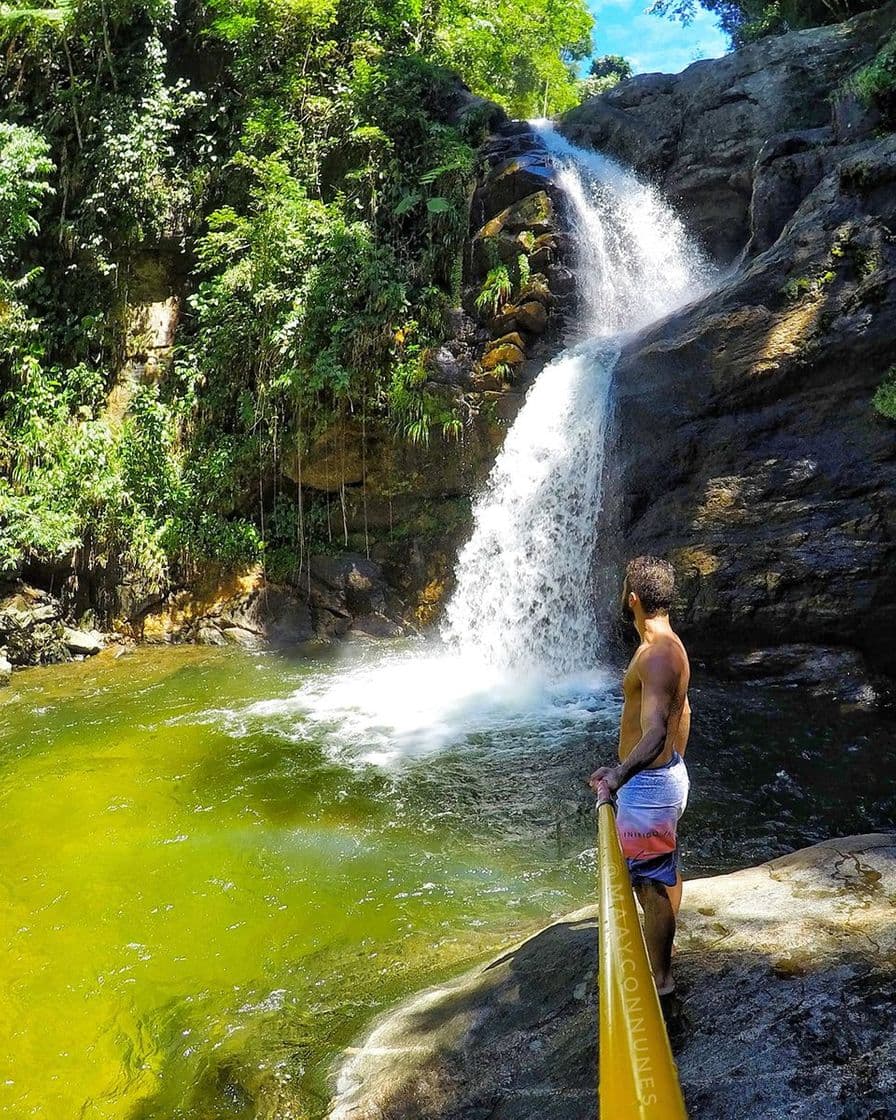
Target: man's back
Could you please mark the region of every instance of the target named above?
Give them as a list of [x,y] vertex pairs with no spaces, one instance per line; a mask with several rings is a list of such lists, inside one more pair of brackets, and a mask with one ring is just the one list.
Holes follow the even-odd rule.
[[682,757],[686,750],[690,727],[690,707],[687,695],[690,677],[689,661],[684,645],[669,626],[668,633],[655,633],[649,641],[642,641],[634,655],[623,678],[624,705],[621,718],[618,753],[620,761],[624,760],[642,737],[642,697],[645,686],[649,689],[653,686],[669,694],[664,748],[650,767],[666,766],[676,750]]

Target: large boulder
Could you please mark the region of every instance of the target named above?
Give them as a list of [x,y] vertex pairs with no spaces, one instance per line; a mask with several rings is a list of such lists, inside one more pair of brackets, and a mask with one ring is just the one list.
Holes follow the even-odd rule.
[[705,298],[627,342],[615,371],[616,446],[606,487],[607,565],[617,572],[626,556],[648,551],[671,557],[680,573],[676,616],[683,632],[701,656],[786,643],[859,648],[883,671],[896,672],[896,653],[888,636],[896,617],[896,425],[875,411],[871,398],[896,361],[896,249],[890,233],[896,220],[896,136],[844,148],[836,165],[807,196],[773,244]]
[[687,220],[715,257],[726,262],[734,258],[748,241],[754,163],[765,143],[778,133],[816,128],[830,124],[832,95],[845,76],[874,55],[896,25],[896,6],[892,3],[839,25],[769,37],[717,60],[698,61],[678,75],[647,74],[635,76],[567,113],[560,127],[570,139],[612,154],[656,181],[670,198],[679,203]]
[[0,599],[0,647],[4,647],[6,659],[14,666],[31,666],[68,660],[69,654],[65,639],[64,612],[61,602],[46,592],[21,583],[9,594]]
[[[686,883],[675,969],[680,999],[672,1009],[672,1039],[687,1103],[693,1120],[848,1120],[890,1117],[896,1084],[896,1039],[892,1027],[896,1000],[896,833],[832,840],[743,872]],[[590,907],[547,927],[480,970],[419,995],[380,1021],[356,1050],[348,1052],[338,1072],[330,1120],[544,1120],[593,1120],[596,1114],[597,978],[596,911]]]
[[312,555],[309,565],[297,568],[291,581],[273,582],[258,568],[176,592],[131,624],[135,636],[147,641],[164,642],[194,641],[211,645],[232,644],[249,648],[273,647],[284,650],[301,649],[337,638],[351,631],[372,636],[397,636],[405,632],[402,618],[404,605],[385,581],[380,565],[359,554]]

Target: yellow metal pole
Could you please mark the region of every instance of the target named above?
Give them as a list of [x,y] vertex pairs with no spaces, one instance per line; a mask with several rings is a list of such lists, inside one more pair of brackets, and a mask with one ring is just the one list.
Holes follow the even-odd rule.
[[612,804],[601,795],[598,805],[599,923],[599,1080],[600,1120],[688,1120],[638,916],[627,867],[622,855]]

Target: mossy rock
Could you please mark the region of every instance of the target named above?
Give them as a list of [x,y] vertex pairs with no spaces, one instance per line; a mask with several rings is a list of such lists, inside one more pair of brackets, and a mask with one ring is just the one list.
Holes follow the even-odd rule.
[[548,313],[543,303],[531,299],[514,310],[516,322],[526,330],[534,334],[541,334],[546,330],[548,322]]
[[531,301],[536,301],[547,305],[551,303],[554,298],[545,275],[541,273],[533,273],[520,291],[516,301],[518,305]]
[[[522,346],[502,340],[489,348],[483,357],[481,363],[483,370],[491,371],[502,365],[512,367],[522,364],[525,360],[525,352]],[[517,333],[511,337],[522,340]]]
[[528,231],[536,235],[548,233],[556,229],[556,219],[553,204],[546,191],[538,191],[502,211],[483,226],[477,236],[484,237],[496,237],[500,232],[517,233]]

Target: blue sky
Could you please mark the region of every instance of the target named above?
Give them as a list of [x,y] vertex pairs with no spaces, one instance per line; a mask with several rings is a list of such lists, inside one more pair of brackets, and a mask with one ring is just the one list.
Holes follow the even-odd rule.
[[728,45],[727,37],[718,29],[715,18],[698,6],[698,14],[690,25],[686,27],[671,19],[645,13],[651,0],[590,0],[590,7],[596,18],[595,39],[595,55],[620,54],[631,60],[636,73],[659,71],[672,73],[680,71],[697,59],[716,57],[726,52]]

